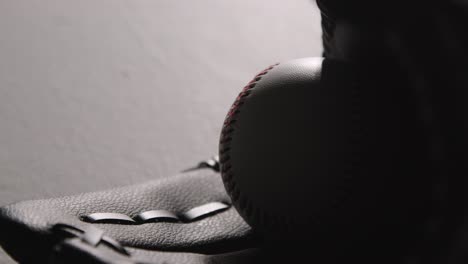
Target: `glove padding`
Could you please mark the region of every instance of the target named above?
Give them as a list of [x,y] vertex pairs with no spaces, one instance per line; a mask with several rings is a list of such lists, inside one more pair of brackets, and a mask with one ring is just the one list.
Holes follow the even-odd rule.
[[[0,209],[0,244],[14,259],[22,263],[34,263],[83,261],[101,263],[206,263],[206,259],[212,259],[223,258],[222,263],[230,263],[225,256],[233,261],[240,256],[250,255],[244,250],[253,247],[254,239],[250,228],[230,205],[230,200],[225,191],[219,175],[209,169],[201,169],[176,176],[132,186],[103,191],[51,199],[28,201],[6,206]],[[153,212],[147,213],[154,210],[165,210]]]

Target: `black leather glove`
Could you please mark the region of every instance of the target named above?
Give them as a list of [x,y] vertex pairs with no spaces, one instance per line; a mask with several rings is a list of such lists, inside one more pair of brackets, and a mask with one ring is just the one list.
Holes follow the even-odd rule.
[[52,199],[21,202],[0,208],[0,242],[3,248],[16,260],[22,263],[108,263],[243,263],[250,259],[255,242],[250,228],[231,206],[218,173],[209,168],[198,169],[165,179],[104,191]]

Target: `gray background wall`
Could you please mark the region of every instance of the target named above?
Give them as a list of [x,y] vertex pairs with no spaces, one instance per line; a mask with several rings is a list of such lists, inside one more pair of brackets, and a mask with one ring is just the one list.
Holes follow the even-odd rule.
[[[237,93],[256,73],[272,63],[301,57],[321,55],[320,18],[314,2],[309,0],[182,0],[85,0],[75,1],[53,0],[0,0],[0,206],[20,200],[51,197],[85,192],[141,182],[159,177],[167,177],[217,153],[217,140],[223,118]],[[7,257],[0,252],[0,263],[10,263]]]

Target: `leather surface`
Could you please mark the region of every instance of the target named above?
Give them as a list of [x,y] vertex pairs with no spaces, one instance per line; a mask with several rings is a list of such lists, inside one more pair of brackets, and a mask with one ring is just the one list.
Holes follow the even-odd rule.
[[[60,263],[101,263],[106,263],[133,264],[137,263],[156,264],[162,263],[173,264],[227,264],[235,263],[239,264],[258,263],[262,263],[262,256],[257,249],[253,249],[213,255],[207,255],[194,253],[154,251],[130,248],[131,258],[127,258],[117,254],[111,250],[102,246],[94,247],[83,245],[73,248],[76,244],[77,240],[69,242],[68,249],[62,248],[60,253],[54,256],[54,260],[53,264]],[[70,257],[76,255],[72,258]]]
[[124,246],[140,249],[174,251],[217,254],[249,247],[252,241],[251,230],[238,214],[233,207],[221,212],[190,223],[147,223],[139,225],[117,224],[92,224],[81,221],[79,217],[98,212],[111,212],[124,214],[132,217],[144,211],[162,209],[178,213],[183,213],[194,207],[211,202],[230,202],[222,184],[219,174],[209,169],[202,169],[168,178],[137,185],[124,187],[111,190],[44,200],[26,201],[0,208],[0,222],[1,244],[8,252],[20,261],[46,257],[40,255],[49,253],[51,245],[48,241],[49,231],[54,224],[61,223],[68,224],[79,228],[92,225],[103,230],[106,235],[118,241]]

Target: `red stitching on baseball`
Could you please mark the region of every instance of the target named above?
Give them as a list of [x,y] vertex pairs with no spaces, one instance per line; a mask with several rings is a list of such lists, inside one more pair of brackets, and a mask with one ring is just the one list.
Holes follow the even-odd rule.
[[275,67],[279,65],[279,62],[270,66],[256,75],[242,90],[237,97],[231,107],[226,116],[221,133],[219,154],[220,158],[221,174],[227,190],[233,200],[241,199],[240,203],[246,205],[241,207],[246,207],[246,213],[249,215],[257,211],[252,209],[252,206],[247,199],[240,197],[240,191],[237,187],[235,181],[232,180],[233,176],[231,171],[232,165],[230,162],[231,158],[229,154],[231,141],[232,141],[232,135],[235,130],[233,125],[236,121],[236,116],[241,112],[241,107],[246,99],[251,93],[251,91],[262,78],[266,74]]

